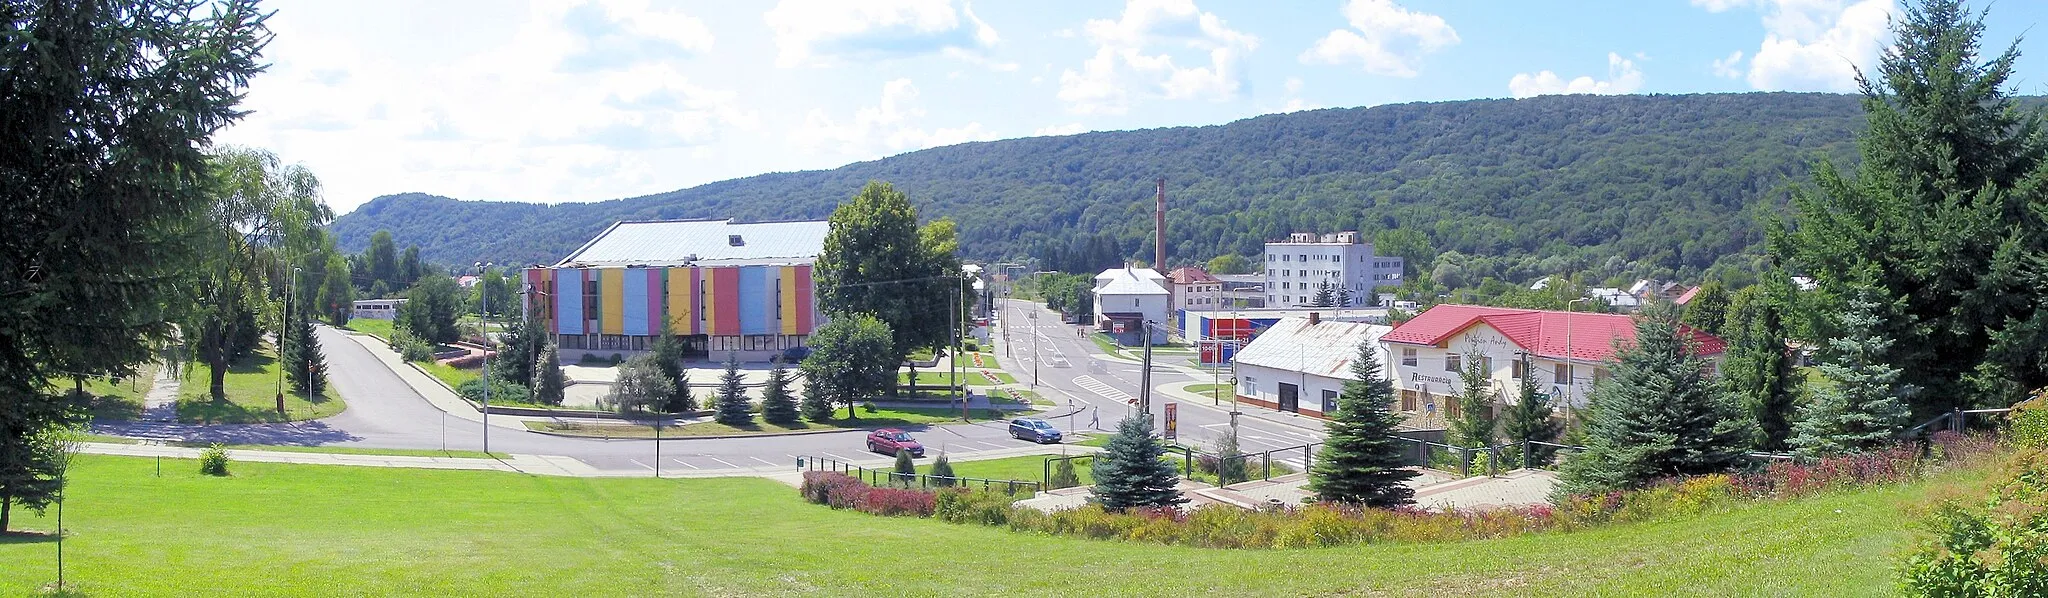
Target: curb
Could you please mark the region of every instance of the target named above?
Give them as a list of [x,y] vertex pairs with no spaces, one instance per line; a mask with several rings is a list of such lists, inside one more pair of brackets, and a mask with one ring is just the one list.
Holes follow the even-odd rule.
[[[664,436],[658,440],[662,441],[703,440],[714,440],[740,438],[759,438],[824,434],[844,432],[870,432],[878,428],[850,428],[819,430],[807,430],[750,434],[699,436]],[[568,438],[591,439],[614,441],[653,441],[658,439],[651,437],[610,437],[539,430],[528,427],[527,431],[533,433]]]

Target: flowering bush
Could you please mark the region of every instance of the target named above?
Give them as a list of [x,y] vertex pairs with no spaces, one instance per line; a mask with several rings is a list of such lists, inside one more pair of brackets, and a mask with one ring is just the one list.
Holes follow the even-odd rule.
[[1927,523],[1930,537],[1923,539],[1901,569],[1906,594],[1920,596],[2048,596],[2048,454],[2039,449],[2028,449],[2012,456],[1982,503],[1951,499],[1936,504]]
[[869,488],[855,504],[855,509],[868,513],[883,516],[904,516],[929,517],[934,513],[936,496],[934,492],[921,490],[898,488]]
[[827,505],[836,509],[849,509],[882,516],[904,516],[929,517],[934,515],[937,496],[935,492],[913,489],[872,487],[858,479],[840,472],[812,471],[805,473],[799,490],[802,497],[808,502]]

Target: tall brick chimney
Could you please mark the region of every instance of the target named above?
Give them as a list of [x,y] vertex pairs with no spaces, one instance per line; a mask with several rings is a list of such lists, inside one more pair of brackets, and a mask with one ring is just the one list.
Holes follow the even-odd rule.
[[1166,220],[1165,178],[1161,177],[1156,180],[1155,235],[1155,251],[1154,270],[1163,276],[1168,272],[1166,261],[1167,257],[1165,240]]

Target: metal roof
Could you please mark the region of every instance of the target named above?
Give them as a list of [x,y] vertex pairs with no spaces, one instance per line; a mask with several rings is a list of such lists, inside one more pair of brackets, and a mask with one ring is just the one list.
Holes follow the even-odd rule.
[[1392,330],[1389,326],[1324,320],[1311,326],[1307,319],[1289,317],[1276,323],[1235,354],[1236,363],[1305,373],[1324,377],[1348,380],[1353,379],[1351,369],[1361,344],[1369,344],[1382,364],[1386,363],[1387,349],[1378,342],[1381,336]]
[[1149,269],[1136,269],[1127,267],[1106,270],[1095,277],[1097,284],[1094,293],[1098,295],[1166,295],[1171,293],[1161,285],[1166,278]]
[[821,253],[829,227],[826,221],[734,223],[729,220],[678,220],[674,221],[624,221],[616,223],[558,263],[555,267],[646,265],[650,266],[709,265],[750,265],[811,262]]

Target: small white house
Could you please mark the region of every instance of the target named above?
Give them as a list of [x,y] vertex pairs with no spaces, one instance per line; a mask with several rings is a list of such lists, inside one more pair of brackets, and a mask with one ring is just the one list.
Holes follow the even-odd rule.
[[1283,318],[1235,354],[1237,396],[1240,404],[1323,418],[1327,418],[1336,408],[1345,382],[1354,379],[1352,369],[1361,345],[1368,346],[1385,371],[1387,352],[1378,339],[1393,328],[1383,325],[1322,320],[1316,312],[1305,318]]
[[1148,323],[1152,324],[1152,344],[1165,344],[1172,327],[1169,308],[1170,296],[1166,277],[1150,269],[1125,267],[1106,270],[1095,277],[1093,306],[1098,329],[1109,333],[1126,346],[1142,345],[1144,341],[1140,335]]
[[395,319],[396,310],[408,300],[401,298],[397,299],[373,299],[357,300],[353,302],[351,316],[353,318],[390,320]]

